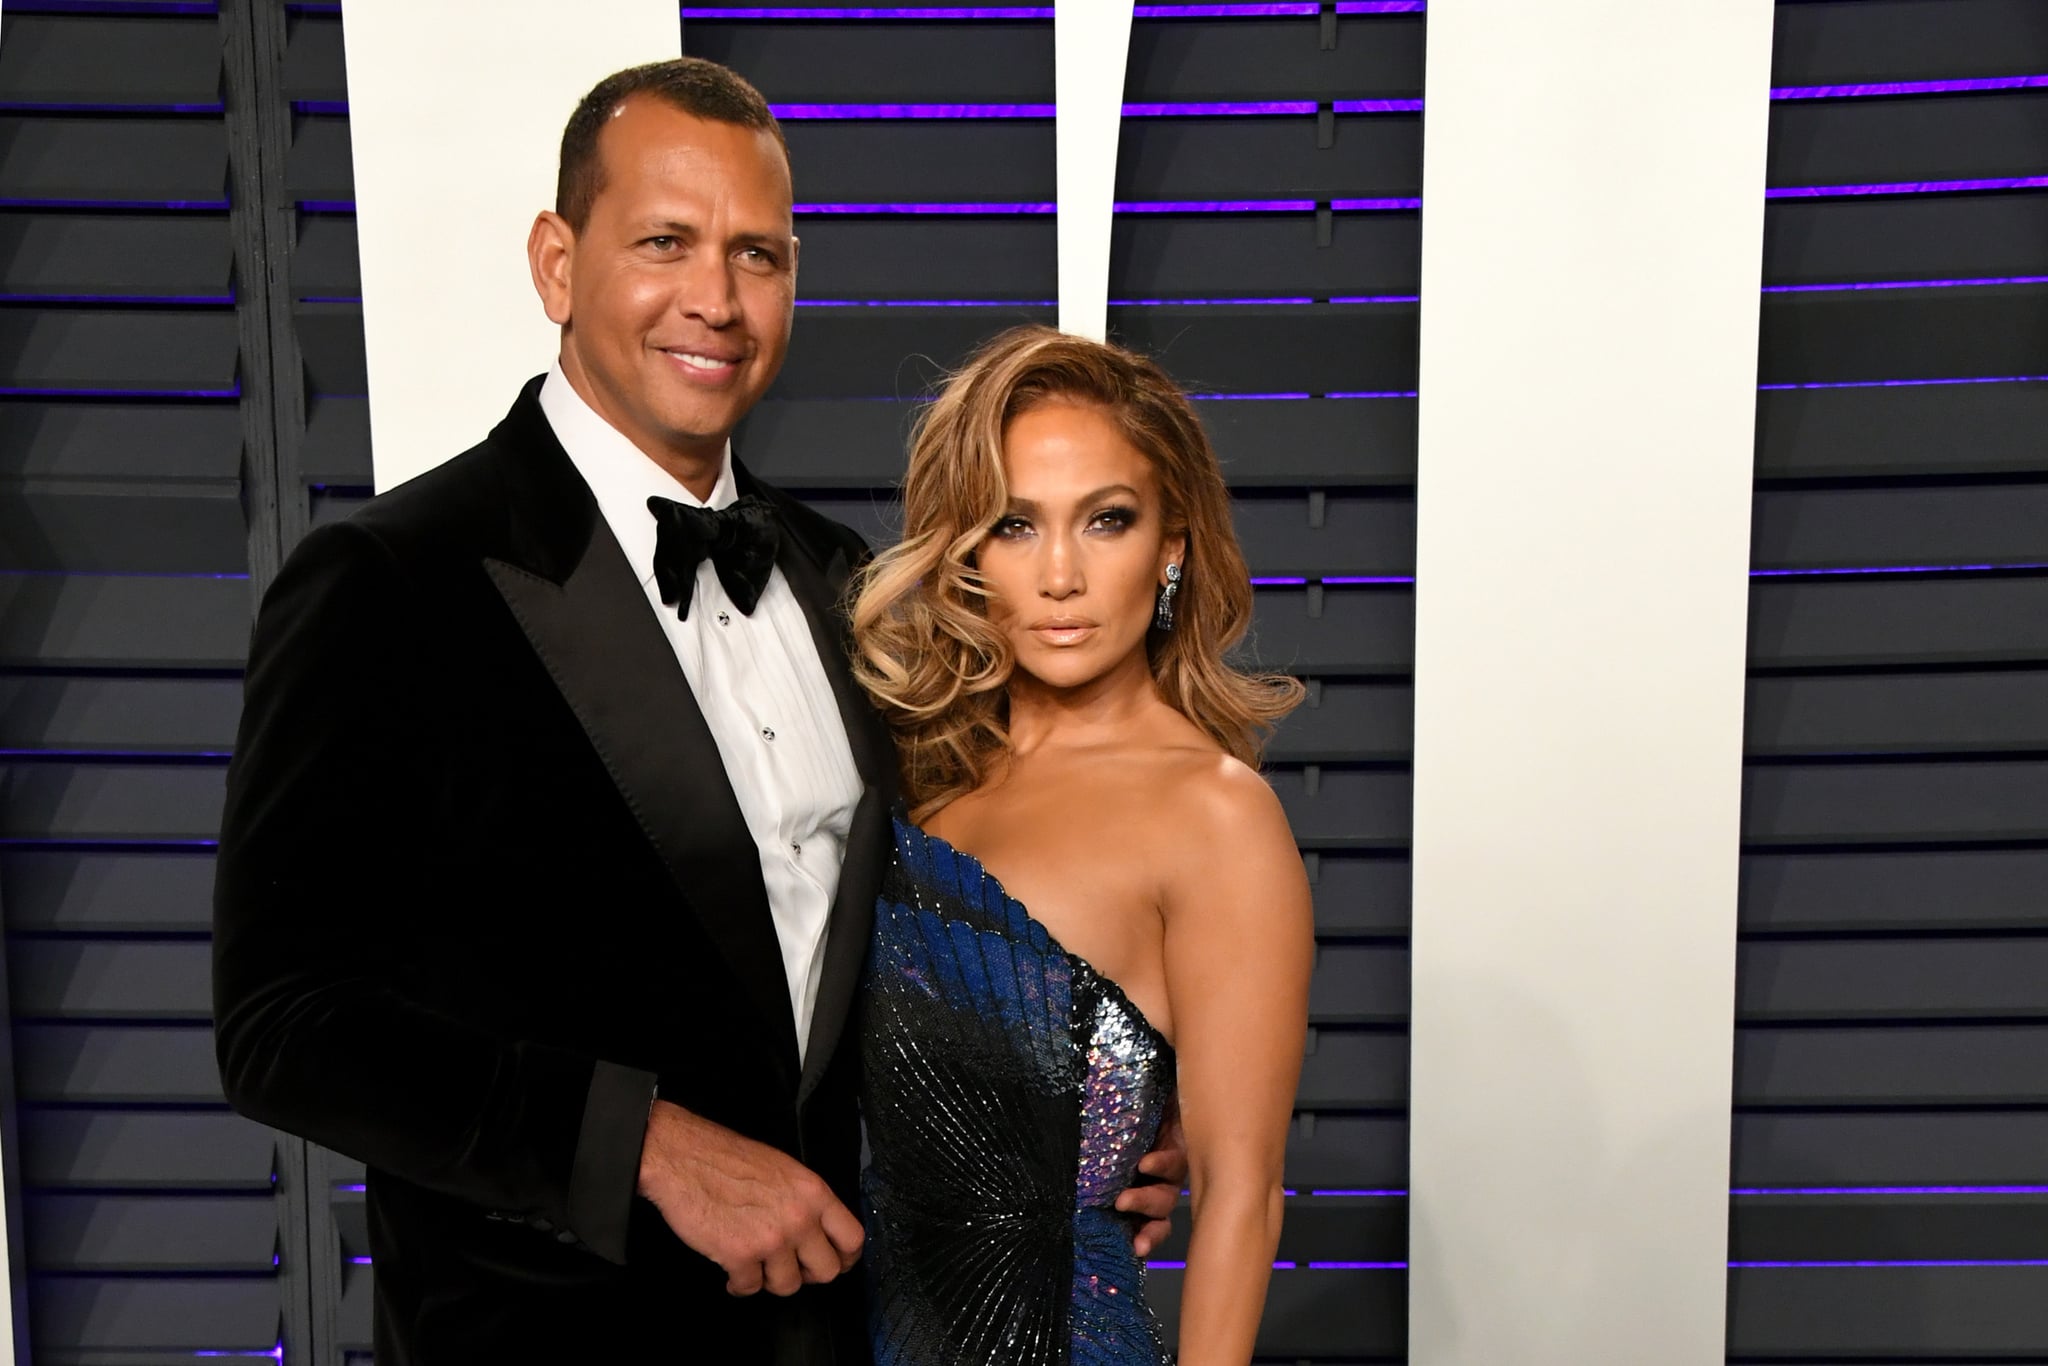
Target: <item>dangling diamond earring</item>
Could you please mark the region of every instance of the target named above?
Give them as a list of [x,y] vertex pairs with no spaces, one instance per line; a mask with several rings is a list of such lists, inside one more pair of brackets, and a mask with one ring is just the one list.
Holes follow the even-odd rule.
[[1160,591],[1155,611],[1154,627],[1163,632],[1171,632],[1174,628],[1173,601],[1182,580],[1182,572],[1178,564],[1168,563],[1165,572],[1166,582]]

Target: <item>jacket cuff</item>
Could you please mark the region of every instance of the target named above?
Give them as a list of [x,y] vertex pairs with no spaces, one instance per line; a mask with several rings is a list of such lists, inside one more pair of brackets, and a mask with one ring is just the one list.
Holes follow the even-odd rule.
[[649,1113],[655,1094],[657,1074],[601,1060],[593,1068],[570,1177],[567,1202],[567,1225],[580,1243],[597,1255],[617,1264],[625,1263],[628,1222],[637,1190],[638,1171]]

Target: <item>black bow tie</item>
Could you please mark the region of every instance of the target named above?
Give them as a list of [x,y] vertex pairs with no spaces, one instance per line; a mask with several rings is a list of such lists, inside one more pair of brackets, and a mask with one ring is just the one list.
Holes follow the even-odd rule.
[[646,504],[658,522],[658,538],[654,561],[655,578],[664,603],[676,605],[679,619],[687,621],[698,567],[708,557],[724,590],[743,614],[752,615],[772,572],[781,536],[772,505],[755,495],[745,495],[724,509],[713,511],[654,496]]

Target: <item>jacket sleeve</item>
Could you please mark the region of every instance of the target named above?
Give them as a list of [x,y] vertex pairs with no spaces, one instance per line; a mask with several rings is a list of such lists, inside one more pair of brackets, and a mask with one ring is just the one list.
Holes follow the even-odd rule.
[[401,967],[420,963],[422,908],[407,902],[407,853],[433,838],[412,775],[427,728],[412,680],[424,629],[396,559],[373,531],[347,522],[316,530],[295,552],[264,599],[253,638],[240,731],[228,781],[214,905],[214,995],[217,1055],[226,1096],[239,1111],[419,1184],[622,1262],[654,1074],[530,1040],[506,1038],[408,995]]

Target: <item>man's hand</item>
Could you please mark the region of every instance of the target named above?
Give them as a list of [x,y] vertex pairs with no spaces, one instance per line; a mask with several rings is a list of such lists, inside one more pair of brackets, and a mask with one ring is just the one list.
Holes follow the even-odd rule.
[[1189,1175],[1185,1141],[1177,1108],[1163,1121],[1153,1149],[1138,1162],[1139,1172],[1158,1179],[1153,1183],[1128,1187],[1115,1201],[1117,1210],[1137,1216],[1143,1221],[1134,1236],[1134,1250],[1141,1260],[1166,1241],[1172,1232],[1171,1215]]
[[728,1293],[747,1296],[764,1288],[780,1297],[794,1294],[803,1284],[830,1281],[857,1263],[865,1237],[860,1220],[839,1201],[822,1179],[783,1152],[703,1119],[671,1103],[657,1100],[650,1109],[637,1188],[660,1212],[671,1229],[688,1246],[712,1260],[728,1273]]

